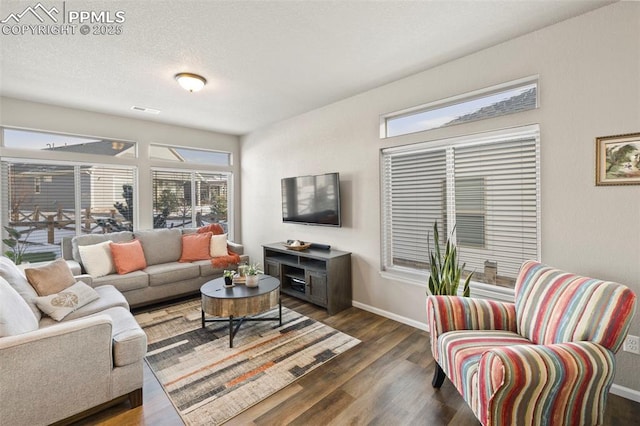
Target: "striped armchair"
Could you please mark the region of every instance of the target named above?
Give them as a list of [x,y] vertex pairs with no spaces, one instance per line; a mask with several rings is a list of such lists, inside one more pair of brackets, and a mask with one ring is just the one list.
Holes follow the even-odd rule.
[[602,425],[606,398],[614,376],[615,361],[614,354],[620,349],[635,311],[636,295],[624,285],[574,275],[530,260],[522,265],[515,287],[515,304],[452,296],[428,296],[427,312],[433,356],[437,362],[432,386],[440,388],[446,375],[457,389],[483,425]]

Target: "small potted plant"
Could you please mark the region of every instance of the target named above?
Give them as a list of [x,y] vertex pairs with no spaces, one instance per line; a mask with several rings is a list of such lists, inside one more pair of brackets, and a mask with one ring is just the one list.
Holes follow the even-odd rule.
[[232,287],[233,285],[233,279],[235,275],[235,270],[224,270],[223,275],[225,284],[225,287]]
[[[430,251],[430,273],[428,281],[428,294],[433,295],[457,295],[460,282],[466,264],[464,263],[460,266],[457,254],[457,248],[453,241],[447,238],[444,254],[440,251],[438,230],[436,221],[433,228],[434,238],[435,253]],[[470,297],[470,282],[473,272],[470,272],[467,276],[463,283],[463,296]]]
[[259,283],[259,278],[258,274],[263,274],[263,272],[260,268],[260,264],[255,263],[248,266],[246,273],[246,287],[257,287]]

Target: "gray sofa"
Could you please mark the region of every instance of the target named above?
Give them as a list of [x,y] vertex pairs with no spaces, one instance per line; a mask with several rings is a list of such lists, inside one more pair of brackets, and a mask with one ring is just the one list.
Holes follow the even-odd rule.
[[[102,234],[90,234],[62,239],[62,254],[76,276],[94,287],[107,284],[112,285],[122,293],[132,308],[186,295],[197,293],[205,282],[222,276],[224,269],[233,269],[235,265],[215,269],[210,260],[203,260],[183,263],[178,261],[182,254],[182,234],[195,232],[195,229],[157,229],[131,232],[127,231]],[[110,240],[115,243],[131,241],[135,238],[141,241],[147,265],[145,269],[121,275],[111,274],[95,278],[87,275],[83,267],[78,246],[91,245]],[[241,262],[248,263],[249,259],[243,252],[243,246],[232,242],[227,242],[228,249],[240,256]]]
[[45,425],[75,417],[82,413],[121,398],[129,398],[132,408],[142,404],[143,362],[147,347],[147,337],[135,320],[123,295],[110,285],[94,287],[100,298],[77,309],[58,322],[40,312],[35,303],[36,293],[20,270],[8,258],[0,257],[0,295],[3,299],[0,320],[0,425]]

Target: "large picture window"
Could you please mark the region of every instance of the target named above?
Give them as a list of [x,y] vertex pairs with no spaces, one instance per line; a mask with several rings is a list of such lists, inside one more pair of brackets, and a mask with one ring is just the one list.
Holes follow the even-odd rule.
[[458,245],[460,261],[466,263],[466,271],[474,273],[472,281],[513,288],[520,265],[526,259],[539,259],[539,132],[536,125],[487,134],[383,149],[381,157],[382,177],[383,243],[382,264],[384,270],[426,275],[428,270],[429,253],[433,248],[433,225],[437,221],[442,242],[450,235]]
[[[136,184],[136,173],[134,168],[129,168],[92,164],[50,163],[16,159],[5,159],[1,162],[2,202],[2,213],[3,225],[15,230],[19,235],[19,245],[24,252],[23,261],[37,261],[52,260],[61,255],[60,244],[62,238],[87,233],[100,233],[124,230],[133,230],[134,216],[134,204],[133,200]],[[5,246],[5,252],[10,248]]]

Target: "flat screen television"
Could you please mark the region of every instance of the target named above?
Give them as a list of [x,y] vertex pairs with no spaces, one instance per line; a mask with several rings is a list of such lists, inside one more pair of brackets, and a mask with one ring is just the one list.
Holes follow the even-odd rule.
[[283,178],[281,182],[282,192],[282,214],[283,222],[310,225],[330,226],[341,227],[340,202],[340,185],[338,173],[328,173],[320,175]]

